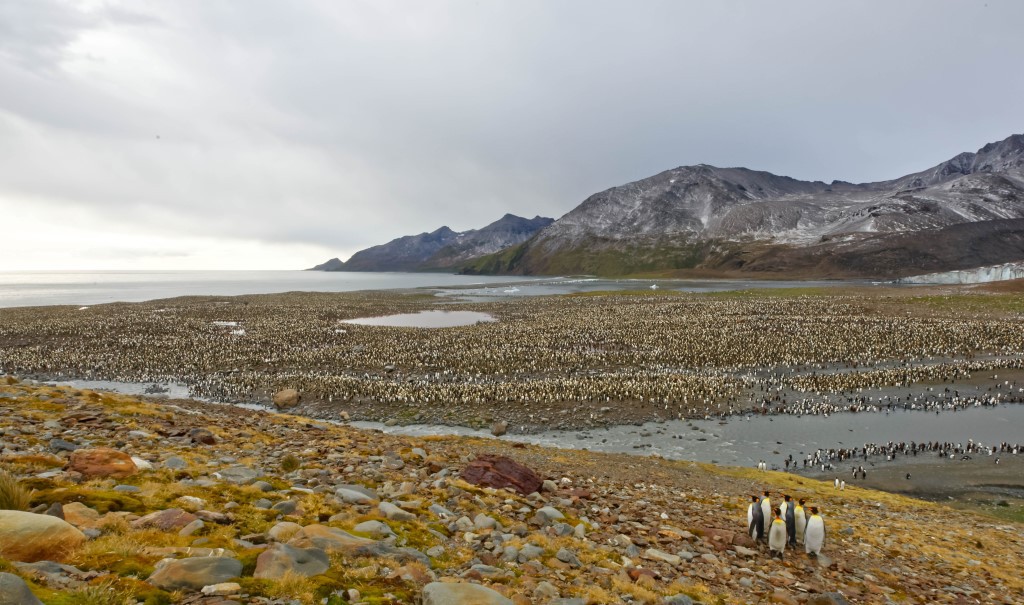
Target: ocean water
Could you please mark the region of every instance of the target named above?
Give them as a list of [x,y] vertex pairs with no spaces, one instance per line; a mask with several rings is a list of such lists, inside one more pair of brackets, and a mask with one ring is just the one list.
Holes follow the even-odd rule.
[[136,302],[190,295],[214,295],[225,296],[303,291],[332,292],[429,287],[483,287],[489,284],[513,284],[535,282],[537,278],[470,276],[435,273],[387,273],[292,271],[76,271],[72,272],[0,272],[0,308],[9,307],[55,305],[92,305],[115,302]]
[[41,272],[0,272],[0,308],[28,306],[67,305],[84,306],[116,302],[136,302],[193,295],[227,296],[276,293],[296,291],[337,292],[437,287],[439,295],[480,302],[523,296],[540,296],[608,290],[653,290],[699,292],[788,287],[868,285],[863,281],[821,282],[746,280],[650,280],[567,277],[472,276],[436,273],[285,271],[78,271],[68,272],[45,271]]

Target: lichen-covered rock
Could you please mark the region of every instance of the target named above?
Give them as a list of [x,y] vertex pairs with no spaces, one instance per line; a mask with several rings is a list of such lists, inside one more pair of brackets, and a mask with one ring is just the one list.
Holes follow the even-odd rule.
[[543,481],[533,470],[507,457],[494,455],[480,455],[463,469],[461,475],[464,480],[475,485],[496,488],[511,488],[524,495],[539,491],[542,487]]
[[79,530],[65,521],[56,517],[19,511],[0,510],[0,557],[16,561],[33,562],[43,560],[60,560],[69,552],[86,540],[85,535]]
[[198,520],[198,517],[179,508],[173,508],[148,514],[132,522],[132,527],[137,529],[154,528],[166,531],[179,530]]

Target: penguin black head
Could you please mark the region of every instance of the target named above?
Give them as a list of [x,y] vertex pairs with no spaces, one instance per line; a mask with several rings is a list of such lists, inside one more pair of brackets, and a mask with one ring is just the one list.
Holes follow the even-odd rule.
[[790,495],[784,495],[784,500],[787,502],[791,501],[791,499],[792,499]]
[[759,499],[760,498],[756,495],[752,495],[751,498],[752,502],[757,502]]
[[811,507],[810,509],[813,515],[814,514],[818,514],[819,510],[818,507]]
[[766,489],[763,493],[766,497],[770,495],[770,491]]
[[799,498],[799,503],[801,506],[805,504],[806,500],[807,499],[802,498],[800,500]]

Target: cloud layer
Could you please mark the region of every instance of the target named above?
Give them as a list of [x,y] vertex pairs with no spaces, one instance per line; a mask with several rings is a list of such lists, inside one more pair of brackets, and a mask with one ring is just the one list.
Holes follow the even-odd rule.
[[0,213],[18,249],[0,256],[0,270],[56,268],[300,268],[396,237],[448,225],[457,230],[481,226],[507,213],[560,216],[593,192],[683,164],[741,165],[806,179],[881,180],[917,170],[1024,129],[1021,113],[1024,4],[1010,0],[983,3],[924,0],[894,3],[750,2],[347,1],[129,2],[10,0],[0,5]]

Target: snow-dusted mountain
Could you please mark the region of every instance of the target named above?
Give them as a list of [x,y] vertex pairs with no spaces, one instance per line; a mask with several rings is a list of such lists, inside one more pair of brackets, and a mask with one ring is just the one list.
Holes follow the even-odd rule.
[[317,266],[312,270],[337,271],[403,271],[448,270],[460,268],[466,261],[519,244],[552,223],[553,219],[539,216],[529,219],[507,214],[500,219],[480,229],[461,232],[456,232],[445,226],[429,233],[401,237],[384,244],[368,248],[355,253],[348,261],[343,262],[336,258]]
[[[971,153],[963,153],[931,169],[890,181],[863,184],[808,182],[744,168],[721,168],[705,165],[681,167],[595,194],[522,245],[476,261],[469,266],[468,271],[538,274],[567,273],[624,274],[651,271],[691,270],[785,272],[826,276],[860,275],[878,277],[924,271],[962,269],[988,259],[990,264],[1024,259],[1024,135],[1015,135]],[[943,245],[967,246],[959,249],[936,250]]]

